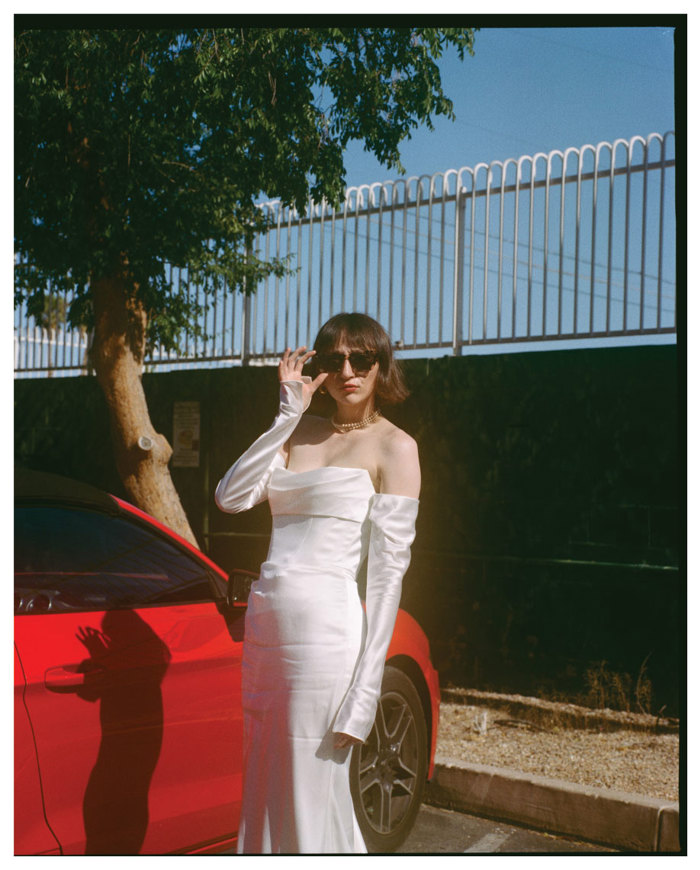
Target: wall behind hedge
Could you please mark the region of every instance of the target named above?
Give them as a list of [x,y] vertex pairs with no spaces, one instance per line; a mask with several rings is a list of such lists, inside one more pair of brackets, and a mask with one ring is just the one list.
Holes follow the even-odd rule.
[[[654,691],[642,704],[669,713],[678,708],[680,612],[683,595],[680,574],[678,383],[677,356],[673,346],[535,352],[405,361],[411,398],[386,414],[418,439],[424,482],[414,555],[401,602],[424,626],[443,682],[515,692],[582,697],[590,686],[585,673],[595,665],[624,687],[633,708],[637,678]],[[200,401],[202,424],[201,467],[172,469],[173,477],[194,530],[203,547],[224,567],[256,568],[265,557],[270,521],[266,504],[238,517],[219,513],[212,502],[215,484],[237,455],[268,426],[276,410],[276,370],[270,366],[145,374],[144,383],[155,427],[171,439],[174,401]],[[112,462],[106,408],[97,384],[91,377],[15,381],[16,463],[24,466],[60,472],[124,495]]]

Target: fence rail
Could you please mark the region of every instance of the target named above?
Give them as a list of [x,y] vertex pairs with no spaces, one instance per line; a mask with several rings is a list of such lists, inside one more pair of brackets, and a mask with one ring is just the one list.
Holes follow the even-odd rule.
[[[258,255],[287,258],[291,269],[283,278],[269,277],[250,298],[190,285],[186,268],[167,267],[173,294],[194,293],[205,308],[206,341],[184,333],[177,353],[156,348],[147,361],[148,366],[169,367],[265,362],[276,359],[286,347],[309,343],[326,318],[342,310],[362,310],[381,321],[395,341],[400,354],[464,353],[479,345],[612,338],[675,333],[675,181],[674,132],[507,159],[424,176],[349,188],[341,208],[311,203],[304,217],[275,201],[260,206],[272,222],[268,232],[254,240]],[[70,303],[69,295],[53,308],[52,329],[42,328],[19,306],[15,320],[15,374],[85,373],[89,335],[65,329],[60,319]]]

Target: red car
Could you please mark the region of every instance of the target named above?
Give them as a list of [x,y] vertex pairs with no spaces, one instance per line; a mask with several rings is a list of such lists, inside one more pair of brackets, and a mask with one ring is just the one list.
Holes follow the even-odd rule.
[[[240,667],[247,591],[255,575],[242,571],[229,575],[187,542],[135,507],[84,484],[41,473],[17,471],[15,481],[15,854],[129,854],[204,853],[231,850],[235,845],[241,798],[242,764],[242,715],[240,705]],[[381,702],[372,736],[352,757],[351,782],[358,818],[370,851],[394,850],[408,833],[418,810],[426,778],[432,773],[439,709],[438,677],[430,662],[427,638],[411,616],[400,610],[387,661]]]

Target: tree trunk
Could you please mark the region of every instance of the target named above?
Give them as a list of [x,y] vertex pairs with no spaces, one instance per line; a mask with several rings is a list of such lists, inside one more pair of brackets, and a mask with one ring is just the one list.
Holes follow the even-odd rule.
[[155,432],[149,415],[141,378],[144,360],[147,317],[140,303],[134,300],[133,283],[127,267],[115,276],[95,280],[93,284],[93,298],[95,326],[90,358],[108,405],[113,446],[118,471],[130,501],[198,547],[167,467],[173,450],[164,436]]

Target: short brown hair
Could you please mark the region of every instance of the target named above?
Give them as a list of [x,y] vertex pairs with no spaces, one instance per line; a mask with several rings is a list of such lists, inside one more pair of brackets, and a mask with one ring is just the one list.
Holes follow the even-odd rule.
[[[352,350],[366,350],[376,353],[379,367],[375,393],[378,405],[400,404],[409,395],[399,363],[394,357],[390,338],[380,323],[362,312],[339,313],[331,318],[320,328],[314,344],[317,355],[333,352],[344,341]],[[313,357],[311,361],[312,371],[318,375],[318,368]]]

